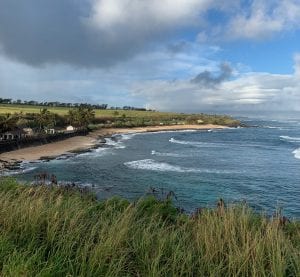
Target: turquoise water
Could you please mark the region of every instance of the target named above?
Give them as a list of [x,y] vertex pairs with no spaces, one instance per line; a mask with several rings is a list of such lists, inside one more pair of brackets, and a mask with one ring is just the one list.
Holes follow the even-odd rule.
[[275,211],[276,207],[282,207],[285,215],[300,218],[300,121],[247,121],[248,125],[258,125],[258,128],[244,128],[221,130],[149,133],[116,136],[107,140],[107,145],[87,153],[40,163],[24,164],[22,173],[18,174],[19,179],[32,181],[35,174],[46,171],[57,176],[59,181],[73,182],[92,187],[100,199],[116,195],[131,199],[135,199],[145,194],[152,187],[174,192],[177,196],[176,205],[181,206],[189,212],[198,207],[214,206],[219,197],[223,197],[227,202],[246,200],[253,207],[271,214]]

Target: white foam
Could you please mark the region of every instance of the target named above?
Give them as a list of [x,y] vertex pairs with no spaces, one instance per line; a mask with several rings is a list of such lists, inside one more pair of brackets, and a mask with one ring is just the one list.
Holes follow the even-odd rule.
[[151,131],[139,133],[137,133],[135,134],[142,135],[153,135],[157,134],[172,133],[188,133],[195,132],[204,131],[206,130],[196,129],[188,129],[184,130],[172,130],[156,131]]
[[113,140],[114,139],[109,138],[105,138],[106,142],[106,145],[111,146],[117,149],[120,149],[125,148],[125,145],[122,144],[122,142]]
[[296,137],[284,136],[280,136],[281,139],[291,142],[300,142],[300,137]]
[[0,171],[0,176],[10,176],[22,174],[30,172],[36,169],[38,167],[29,167],[25,168],[21,168],[16,170],[8,170],[1,172]]
[[169,141],[169,142],[178,144],[189,145],[197,147],[220,147],[224,146],[224,144],[218,143],[199,142],[195,141],[189,141],[179,140],[172,138]]
[[263,126],[263,128],[272,129],[276,129],[283,130],[283,127],[275,126]]
[[236,173],[238,172],[227,170],[202,169],[194,168],[190,168],[173,165],[163,162],[158,162],[152,159],[143,159],[145,160],[140,160],[128,162],[124,163],[124,165],[128,167],[133,169],[146,170],[154,171],[167,172],[191,173],[201,173],[220,174],[229,174]]
[[295,150],[294,149],[293,153],[296,159],[300,159],[300,148],[299,148]]
[[93,151],[97,153],[102,153],[106,151],[108,149],[104,147],[100,147],[98,148],[97,148]]
[[121,134],[121,140],[127,140],[132,139],[135,135],[136,137],[137,133],[129,133],[125,134]]
[[153,155],[165,157],[188,157],[188,155],[186,155],[175,153],[164,152],[160,152],[153,150],[151,151],[151,155]]

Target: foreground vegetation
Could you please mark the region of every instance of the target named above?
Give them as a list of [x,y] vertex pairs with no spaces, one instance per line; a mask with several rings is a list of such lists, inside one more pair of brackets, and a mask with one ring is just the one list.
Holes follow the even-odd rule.
[[152,196],[142,199],[134,204],[122,199],[114,198],[99,203],[93,195],[85,191],[70,187],[25,186],[17,184],[13,179],[1,179],[0,184],[0,275],[7,276],[300,276],[300,222],[285,222],[280,218],[268,219],[253,213],[251,209],[245,206],[238,206],[199,211],[192,216],[185,215],[173,206],[170,198],[159,200]]

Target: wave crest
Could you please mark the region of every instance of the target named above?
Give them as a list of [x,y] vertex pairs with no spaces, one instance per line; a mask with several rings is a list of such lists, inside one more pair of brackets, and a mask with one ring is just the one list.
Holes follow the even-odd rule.
[[289,142],[299,142],[300,144],[300,137],[296,137],[284,136],[280,136],[281,141],[282,140],[285,140]]
[[193,141],[189,141],[179,140],[172,138],[169,141],[169,142],[179,144],[186,145],[190,145],[196,147],[222,147],[223,145],[224,144],[218,143],[201,142]]
[[189,173],[200,173],[219,174],[228,174],[237,173],[237,172],[229,170],[204,169],[192,168],[178,166],[163,162],[158,162],[152,159],[143,159],[145,160],[140,160],[123,163],[126,167],[133,169],[148,170],[153,171],[168,172]]
[[16,170],[8,170],[1,172],[0,171],[0,176],[4,176],[3,177],[16,175],[23,174],[30,172],[36,169],[38,167],[29,167],[25,168],[21,168]]
[[300,159],[300,148],[299,148],[295,150],[294,149],[293,153],[296,159]]
[[117,141],[112,139],[113,138],[105,138],[106,143],[104,144],[112,147],[113,147],[117,149],[121,149],[125,148],[125,144],[124,146],[121,141]]
[[187,155],[175,153],[165,152],[160,152],[153,150],[151,151],[151,155],[166,157],[190,157]]

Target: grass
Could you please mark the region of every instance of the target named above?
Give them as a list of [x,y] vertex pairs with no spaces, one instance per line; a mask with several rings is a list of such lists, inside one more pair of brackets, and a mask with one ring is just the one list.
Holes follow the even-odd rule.
[[[95,110],[95,118],[92,123],[92,124],[95,129],[103,127],[126,127],[128,128],[133,127],[152,126],[164,124],[164,125],[185,124],[198,124],[198,120],[201,120],[201,124],[213,124],[230,126],[235,127],[240,125],[240,121],[234,119],[229,116],[223,115],[193,114],[187,114],[167,112],[142,111],[126,110],[99,110]],[[41,106],[19,105],[0,104],[0,115],[9,113],[11,114],[23,112],[23,117],[32,120],[32,115],[40,112],[40,108],[46,108]],[[67,115],[70,108],[62,107],[46,107],[49,111],[63,117]]]
[[159,200],[150,196],[133,203],[115,197],[99,203],[91,193],[81,193],[75,189],[55,187],[18,185],[13,179],[0,179],[0,276],[206,276],[300,276],[300,222],[291,222],[281,225],[278,219],[271,220],[256,214],[246,206],[234,206],[221,210],[204,210],[199,214],[192,217],[179,213],[170,200]]
[[[29,113],[39,113],[40,109],[46,108],[51,112],[55,113],[59,115],[67,115],[67,114],[70,109],[71,108],[65,107],[48,107],[42,106],[22,105],[0,104],[0,114],[12,113],[16,113],[23,112],[24,114]],[[126,110],[117,110],[117,114],[116,115],[116,110],[101,110],[97,109],[96,111],[95,109],[96,117],[109,117],[118,116],[124,114],[128,117],[161,117],[168,116],[166,117],[172,116],[179,115],[175,113],[161,112],[144,111]]]

